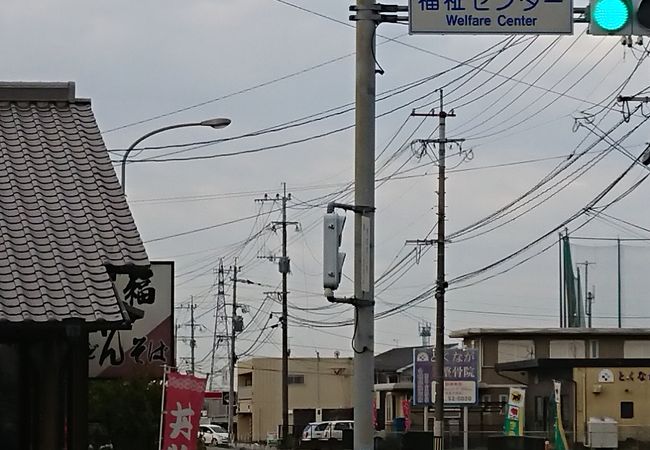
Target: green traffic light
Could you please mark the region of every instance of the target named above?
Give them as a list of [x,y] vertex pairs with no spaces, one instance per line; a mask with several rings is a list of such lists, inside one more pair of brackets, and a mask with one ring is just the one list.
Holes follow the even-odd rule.
[[629,23],[631,14],[630,8],[625,0],[597,0],[592,10],[592,21],[599,27],[607,31],[615,32],[621,29]]

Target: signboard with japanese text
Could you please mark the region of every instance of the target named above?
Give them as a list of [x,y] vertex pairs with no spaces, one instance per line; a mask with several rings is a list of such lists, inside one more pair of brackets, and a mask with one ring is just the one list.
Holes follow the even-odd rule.
[[432,347],[422,347],[413,349],[413,391],[412,400],[414,405],[429,405],[433,403],[433,396],[431,391],[433,379],[433,365],[432,363],[434,359]]
[[525,389],[521,388],[516,388],[510,387],[507,408],[504,423],[504,435],[509,436],[524,436],[525,406]]
[[[470,404],[472,405],[477,403],[477,386],[475,381],[455,381],[445,380],[445,403],[450,404]],[[435,394],[434,399],[435,401]]]
[[172,372],[167,375],[167,380],[165,388],[165,398],[162,425],[162,450],[196,450],[202,405],[204,398],[206,383],[206,379],[198,378],[191,375],[183,375],[176,372]]
[[411,34],[573,34],[573,0],[409,0],[409,26]]
[[[445,350],[445,359],[444,368],[445,384],[444,388],[445,398],[445,404],[454,405],[472,405],[478,403],[478,351],[474,349],[465,349],[455,348]],[[433,372],[434,352],[433,347],[414,348],[413,369],[413,405],[432,405],[435,400],[435,384],[433,380]]]
[[148,376],[162,378],[164,365],[175,366],[173,328],[174,262],[151,262],[153,276],[149,279],[130,278],[127,274],[119,274],[114,284],[124,304],[136,308],[142,312],[142,317],[133,321],[131,330],[105,330],[89,334],[89,377],[94,378],[128,378],[136,376]]

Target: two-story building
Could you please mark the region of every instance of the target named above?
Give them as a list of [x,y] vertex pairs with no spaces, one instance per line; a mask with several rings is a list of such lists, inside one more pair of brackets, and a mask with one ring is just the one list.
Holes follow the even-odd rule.
[[[583,444],[587,438],[587,424],[591,418],[611,417],[618,422],[619,440],[631,439],[650,443],[650,329],[576,328],[504,329],[473,328],[451,332],[451,338],[462,338],[464,346],[479,349],[480,369],[479,397],[482,403],[505,401],[510,387],[526,387],[526,431],[545,433],[552,429],[552,418],[550,403],[554,379],[562,382],[563,421],[569,439]],[[491,419],[496,423],[502,422],[502,416]]]
[[[309,422],[331,420],[351,420],[353,416],[353,389],[352,385],[353,367],[353,358],[289,358],[289,410],[290,430],[299,433]],[[237,363],[238,402],[237,415],[237,440],[241,442],[256,442],[265,441],[270,434],[277,434],[282,420],[281,402],[282,382],[282,358],[253,358]]]

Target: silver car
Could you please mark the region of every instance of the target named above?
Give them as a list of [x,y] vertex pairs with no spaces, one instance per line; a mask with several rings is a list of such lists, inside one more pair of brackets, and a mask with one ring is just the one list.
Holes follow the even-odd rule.
[[321,440],[325,431],[328,427],[330,422],[312,422],[307,425],[303,431],[301,439],[302,441]]

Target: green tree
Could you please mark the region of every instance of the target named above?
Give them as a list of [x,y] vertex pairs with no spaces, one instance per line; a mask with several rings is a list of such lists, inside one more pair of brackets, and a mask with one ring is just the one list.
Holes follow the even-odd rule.
[[161,400],[161,381],[142,378],[137,378],[130,380],[91,380],[89,388],[89,436],[91,444],[101,444],[111,442],[116,450],[157,450],[159,431]]

